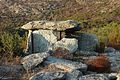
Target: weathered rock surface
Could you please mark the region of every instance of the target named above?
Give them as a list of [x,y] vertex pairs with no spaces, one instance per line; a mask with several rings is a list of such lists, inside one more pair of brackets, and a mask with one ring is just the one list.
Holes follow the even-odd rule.
[[111,65],[110,64],[109,60],[107,56],[97,56],[96,58],[88,60],[87,62],[88,66],[88,69],[86,70],[97,72],[109,72],[110,70]]
[[106,53],[115,52],[116,50],[115,49],[111,47],[106,47],[108,48],[105,48],[104,52]]
[[69,20],[65,21],[33,21],[26,24],[22,26],[22,28],[28,30],[37,29],[41,29],[52,30],[63,31],[67,29],[73,28],[77,28],[77,30],[80,30],[80,27],[78,22],[72,20]]
[[54,57],[49,56],[51,57],[48,57],[44,63],[45,64],[49,64],[56,65],[54,66],[65,71],[69,72],[74,70],[78,70],[85,71],[87,70],[87,65],[80,62],[76,62],[68,60],[63,59],[59,59]]
[[74,70],[72,71],[67,73],[66,76],[66,80],[77,80],[79,78],[77,77],[83,76],[82,72],[81,72],[78,70]]
[[74,38],[63,38],[63,39],[59,41],[54,44],[54,48],[60,48],[58,47],[63,48],[64,48],[68,50],[69,50],[70,53],[73,53],[77,50],[78,46],[78,40]]
[[107,78],[108,77],[103,74],[92,74],[90,75],[86,75],[81,77],[80,76],[78,80],[110,80]]
[[56,49],[52,51],[54,52],[50,55],[55,57],[58,58],[71,59],[73,58],[73,54],[70,54],[68,50],[63,48],[56,48]]
[[29,55],[25,57],[21,60],[21,64],[22,63],[24,68],[27,70],[34,68],[36,66],[42,62],[43,62],[44,59],[50,55],[46,52],[43,53],[38,53]]
[[53,32],[54,31],[46,30],[35,30],[37,31],[33,31],[33,49],[34,47],[33,51],[34,49],[34,53],[47,52],[45,51],[51,50],[54,43],[57,42],[57,38]]
[[112,49],[112,52],[111,50],[104,54],[109,58],[109,60],[111,64],[111,71],[115,71],[115,72],[119,70],[120,68],[120,52],[116,50]]
[[79,50],[74,53],[81,56],[97,56],[99,53],[92,51],[79,51]]
[[40,72],[30,78],[29,80],[57,80],[62,79],[60,80],[64,79],[64,77],[65,73],[63,72]]
[[33,31],[29,30],[27,41],[26,53],[28,54],[32,54],[32,50],[33,52],[32,48],[33,44],[32,46],[32,32]]
[[110,80],[116,80],[117,78],[117,73],[109,73],[111,74],[107,74],[107,75],[109,79]]
[[23,69],[22,65],[3,65],[5,66],[0,66],[0,72],[3,73],[8,73],[12,71],[12,72],[16,72],[16,73],[21,71]]
[[79,33],[77,37],[78,41],[78,49],[84,51],[92,51],[96,50],[96,46],[100,45],[99,44],[99,42],[97,36],[92,34],[84,33],[80,33],[80,35]]
[[117,77],[117,80],[120,80],[120,71],[119,71],[116,77]]

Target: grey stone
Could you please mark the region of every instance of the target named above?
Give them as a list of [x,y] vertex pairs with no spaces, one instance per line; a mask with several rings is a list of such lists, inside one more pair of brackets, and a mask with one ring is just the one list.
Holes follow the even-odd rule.
[[10,73],[11,72],[16,73],[20,73],[23,68],[22,65],[4,65],[0,66],[0,71],[1,73],[0,74],[3,73],[1,74],[6,73]]
[[116,80],[117,78],[117,73],[112,73],[108,74],[108,76],[109,80]]
[[66,21],[33,21],[26,24],[22,26],[22,28],[27,30],[38,29],[52,30],[63,31],[67,29],[74,28],[76,28],[73,30],[80,30],[80,27],[78,22],[72,20],[68,20]]
[[86,75],[81,77],[80,76],[78,80],[109,80],[108,77],[103,74],[89,74],[91,75]]
[[97,52],[91,51],[80,51],[78,50],[74,53],[81,56],[97,56],[99,54]]
[[83,33],[81,33],[77,35],[78,43],[78,49],[82,51],[95,51],[97,46],[99,45],[99,42],[97,36],[93,34]]
[[66,76],[66,80],[77,80],[78,78],[79,77],[83,75],[81,71],[77,70],[73,70],[73,71],[67,73]]
[[111,52],[105,53],[105,54],[108,58],[111,64],[111,71],[115,72],[119,70],[120,68],[120,64],[119,66],[120,62],[120,52],[116,50]]
[[37,31],[33,31],[33,46],[34,50],[33,48],[34,52],[35,53],[39,53],[49,51],[47,50],[52,50],[52,47],[55,42],[57,42],[57,38],[53,32],[54,31],[48,30],[35,30]]
[[111,47],[106,47],[108,48],[105,48],[104,52],[106,53],[115,52],[116,50],[115,49]]
[[32,76],[29,80],[51,80],[64,79],[65,72],[42,72],[44,71],[37,73],[37,74]]
[[59,41],[54,44],[54,48],[60,48],[58,47],[63,48],[64,48],[68,50],[69,50],[70,53],[74,53],[78,48],[78,40],[74,38],[63,38],[63,39]]
[[21,60],[21,64],[22,63],[24,68],[27,70],[34,68],[36,66],[42,62],[43,62],[44,59],[50,55],[46,52],[43,53],[38,53],[29,55],[25,57]]
[[51,64],[56,66],[54,67],[56,67],[65,71],[69,72],[75,70],[86,71],[87,69],[87,65],[80,62],[70,61],[71,60],[60,59],[53,57],[51,57],[51,56],[47,58],[45,62],[44,60],[44,64],[48,64],[46,65]]

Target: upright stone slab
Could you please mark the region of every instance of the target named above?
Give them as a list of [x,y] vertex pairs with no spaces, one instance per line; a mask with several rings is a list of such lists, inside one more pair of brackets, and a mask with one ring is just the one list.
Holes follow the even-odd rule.
[[78,46],[79,50],[86,51],[92,51],[96,50],[96,48],[99,44],[99,42],[97,36],[92,34],[84,33],[80,33],[80,35],[79,33],[77,37],[78,41]]
[[33,47],[34,53],[43,52],[47,51],[51,49],[52,49],[52,45],[56,42],[57,42],[57,38],[53,32],[52,30],[35,30],[37,31],[33,31]]
[[32,30],[29,30],[27,42],[26,53],[31,54],[32,54],[32,50],[33,52],[32,48],[33,44],[32,43]]

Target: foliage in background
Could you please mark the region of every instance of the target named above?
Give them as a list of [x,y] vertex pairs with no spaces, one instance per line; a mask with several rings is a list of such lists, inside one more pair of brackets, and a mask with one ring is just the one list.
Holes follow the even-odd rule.
[[26,36],[20,37],[20,36],[17,32],[13,34],[9,32],[5,32],[1,35],[0,39],[1,37],[0,41],[1,43],[0,48],[1,46],[1,52],[0,50],[1,54],[0,55],[3,56],[8,57],[8,60],[12,60],[14,56],[18,56],[16,55],[21,56],[23,56],[24,51],[24,47],[22,46],[23,44],[26,45]]
[[120,50],[119,46],[120,48],[120,24],[115,22],[112,22],[104,26],[99,28],[95,28],[95,27],[91,29],[88,29],[87,31],[88,33],[92,33],[97,35],[100,41],[100,42],[105,44],[105,46],[110,46],[115,48],[119,48]]

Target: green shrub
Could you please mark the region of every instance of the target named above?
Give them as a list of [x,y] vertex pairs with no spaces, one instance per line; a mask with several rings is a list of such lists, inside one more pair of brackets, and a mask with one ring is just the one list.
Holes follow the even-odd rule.
[[22,50],[21,45],[20,45],[22,40],[22,36],[21,38],[17,33],[13,34],[8,32],[4,32],[1,37],[1,43],[2,47],[1,45],[2,49],[1,47],[2,51],[2,54],[3,52],[5,56],[6,54],[10,59],[11,60],[12,59],[14,55],[21,55],[23,51]]
[[98,28],[96,28],[88,29],[87,32],[92,33],[97,35],[100,41],[101,42],[105,44],[105,46],[110,46],[116,48],[120,46],[120,24],[118,23],[112,22],[102,27]]

